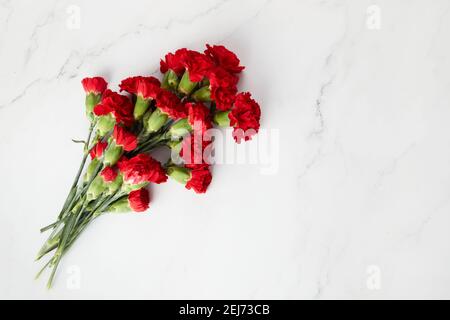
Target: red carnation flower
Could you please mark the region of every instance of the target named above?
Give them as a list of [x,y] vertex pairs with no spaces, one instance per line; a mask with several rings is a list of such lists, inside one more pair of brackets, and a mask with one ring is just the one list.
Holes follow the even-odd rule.
[[120,126],[116,125],[114,128],[113,135],[116,145],[120,146],[126,151],[130,151],[134,150],[137,146],[137,137],[132,133],[128,131],[124,128]]
[[178,96],[171,92],[167,90],[161,89],[158,95],[156,102],[156,106],[164,113],[168,115],[172,119],[176,120],[187,117],[187,110],[184,104],[182,104]]
[[211,70],[208,75],[210,82],[211,98],[215,101],[217,109],[222,111],[226,111],[230,109],[234,102],[237,90],[238,77],[228,72],[224,69],[220,67],[218,67]]
[[90,151],[90,153],[91,159],[98,158],[100,158],[108,145],[108,143],[99,141],[96,145],[94,145]]
[[245,67],[240,65],[239,67],[240,61],[235,54],[227,49],[221,45],[215,45],[211,47],[208,43],[207,45],[207,49],[203,52],[207,55],[213,59],[215,63],[219,65],[223,68],[232,73],[238,73],[242,71]]
[[102,170],[100,174],[104,181],[107,182],[112,182],[117,178],[118,174],[118,173],[116,170],[109,166],[107,166]]
[[200,168],[192,170],[191,173],[191,179],[186,183],[185,187],[190,190],[191,189],[192,189],[197,193],[205,193],[212,180],[212,176],[211,173],[207,167],[200,167]]
[[108,89],[103,94],[101,103],[95,106],[94,111],[94,115],[101,116],[111,114],[115,117],[117,123],[121,123],[128,127],[132,125],[134,121],[133,115],[133,111],[134,107],[128,97],[119,94]]
[[123,80],[119,86],[122,91],[126,91],[132,94],[138,95],[145,99],[156,99],[158,93],[160,89],[160,81],[154,77],[150,76],[150,77],[135,76],[137,77],[130,77]]
[[224,69],[220,67],[216,67],[216,68],[210,70],[208,77],[210,81],[211,86],[214,87],[220,87],[225,88],[232,87],[236,87],[239,80],[239,78],[235,75],[228,72]]
[[149,207],[150,198],[148,190],[144,188],[142,188],[137,190],[129,192],[128,199],[130,208],[135,212],[141,212],[146,211]]
[[226,111],[232,108],[236,96],[237,90],[237,88],[235,87],[213,87],[211,90],[211,98],[215,101],[216,107],[218,110],[222,111]]
[[199,128],[202,133],[211,128],[212,124],[210,115],[210,111],[201,101],[196,103],[186,103],[186,107],[188,111],[188,122],[196,132]]
[[240,143],[241,139],[244,137],[246,141],[251,139],[251,136],[257,133],[260,127],[260,122],[261,112],[259,104],[251,98],[251,94],[247,92],[245,93],[241,93],[237,95],[233,108],[229,114],[230,124],[234,128],[233,135],[234,138],[237,143]]
[[180,156],[183,160],[185,167],[191,169],[195,169],[203,167],[209,167],[210,149],[207,149],[209,145],[213,142],[205,140],[203,136],[198,137],[192,134],[184,137],[183,139],[180,152]]
[[146,154],[140,154],[130,159],[122,158],[118,163],[118,169],[122,172],[125,182],[134,185],[147,182],[151,182],[159,184],[166,181],[167,177],[164,170],[159,162]]
[[184,61],[188,51],[185,47],[176,51],[175,54],[171,53],[169,53],[165,56],[165,60],[161,60],[160,63],[160,69],[161,73],[165,73],[169,70],[171,70],[177,74],[179,76],[180,76],[184,73],[185,69]]
[[212,67],[213,63],[211,59],[207,56],[196,51],[190,50],[186,52],[182,61],[185,67],[189,73],[189,77],[192,82],[198,82],[202,80],[207,74]]
[[104,78],[100,77],[94,77],[92,78],[85,78],[81,81],[86,94],[92,93],[97,94],[95,95],[101,94],[106,90],[107,84],[107,83]]

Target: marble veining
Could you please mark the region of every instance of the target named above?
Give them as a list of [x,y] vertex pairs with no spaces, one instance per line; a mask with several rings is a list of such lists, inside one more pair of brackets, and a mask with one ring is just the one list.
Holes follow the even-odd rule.
[[[295,0],[273,1],[254,0],[128,1],[112,5],[110,1],[4,0],[0,4],[0,145],[2,152],[0,182],[0,249],[3,255],[0,276],[0,298],[134,298],[353,299],[450,298],[450,164],[450,102],[450,0],[425,1],[381,0]],[[43,283],[32,278],[40,266],[32,261],[44,237],[37,231],[56,216],[80,159],[80,147],[69,140],[85,136],[87,125],[83,113],[82,77],[99,74],[107,78],[115,89],[122,78],[137,74],[159,76],[159,59],[167,52],[184,46],[201,51],[205,43],[222,43],[237,53],[246,67],[239,89],[252,92],[263,108],[262,129],[280,133],[276,151],[269,159],[277,162],[275,173],[263,174],[264,163],[216,165],[210,191],[204,196],[193,195],[174,182],[152,188],[152,203],[147,215],[101,217],[83,236],[64,261],[54,289],[48,292]]]

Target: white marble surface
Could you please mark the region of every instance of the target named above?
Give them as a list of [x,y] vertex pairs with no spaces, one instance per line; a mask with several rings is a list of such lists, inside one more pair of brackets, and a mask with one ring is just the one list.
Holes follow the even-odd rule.
[[[231,0],[227,1],[104,1],[38,1],[0,0],[0,174],[0,298],[250,298],[323,299],[450,298],[450,1],[444,0],[252,1]],[[44,281],[32,280],[40,265],[32,261],[44,238],[37,230],[57,215],[80,159],[80,148],[69,139],[84,137],[87,127],[83,114],[83,93],[79,83],[84,76],[103,75],[115,84],[127,75],[155,73],[160,59],[166,52],[184,46],[200,50],[205,42],[222,43],[238,53],[246,69],[240,89],[251,90],[263,108],[262,128],[279,130],[278,170],[273,175],[261,174],[261,165],[217,165],[209,193],[199,197],[173,182],[154,188],[150,214],[106,217],[95,222],[64,260],[54,288],[47,292]],[[71,272],[80,271],[80,286],[71,286]],[[72,17],[80,9],[80,26]]]

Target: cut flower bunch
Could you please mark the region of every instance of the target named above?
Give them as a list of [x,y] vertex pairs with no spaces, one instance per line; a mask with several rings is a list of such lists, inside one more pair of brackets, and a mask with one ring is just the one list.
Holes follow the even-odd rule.
[[[149,208],[150,198],[148,185],[165,183],[169,177],[183,184],[185,188],[200,193],[205,193],[212,180],[208,158],[212,150],[212,136],[208,131],[216,126],[233,128],[233,138],[238,143],[249,139],[258,132],[261,113],[259,105],[248,92],[238,93],[239,74],[244,68],[235,54],[221,45],[207,46],[203,53],[183,48],[168,54],[160,61],[161,80],[151,76],[135,76],[124,79],[119,85],[121,93],[110,90],[106,81],[102,77],[86,78],[81,81],[86,94],[86,115],[90,123],[88,135],[86,141],[76,141],[84,144],[83,155],[81,163],[63,206],[55,222],[41,229],[41,233],[49,230],[50,235],[38,253],[37,260],[50,256],[37,277],[50,268],[48,287],[51,287],[60,261],[83,231],[98,217],[107,214],[130,212],[144,212]],[[151,157],[151,151],[162,147],[170,148],[172,157],[164,164]]]

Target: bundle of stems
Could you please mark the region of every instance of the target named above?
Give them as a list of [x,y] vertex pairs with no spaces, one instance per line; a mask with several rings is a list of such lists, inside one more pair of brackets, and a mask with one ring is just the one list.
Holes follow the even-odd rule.
[[[86,196],[86,193],[92,183],[97,176],[106,166],[100,161],[95,169],[94,173],[86,182],[81,179],[90,151],[99,140],[99,136],[92,137],[96,129],[97,121],[93,121],[90,126],[88,136],[86,141],[74,141],[84,143],[83,156],[80,165],[66,199],[56,221],[40,230],[43,233],[51,230],[49,237],[37,254],[36,261],[52,253],[53,255],[36,275],[37,279],[46,269],[51,268],[50,276],[47,285],[48,289],[52,286],[58,266],[62,258],[68,251],[83,231],[90,225],[92,221],[108,211],[109,208],[117,202],[126,197],[128,193],[119,188],[114,194],[103,195],[96,199],[89,201]],[[125,152],[125,157],[131,157],[137,154],[149,152],[165,144],[169,141],[168,135],[169,123],[157,132],[149,135],[142,129],[140,136],[140,140],[137,148],[129,152]]]

